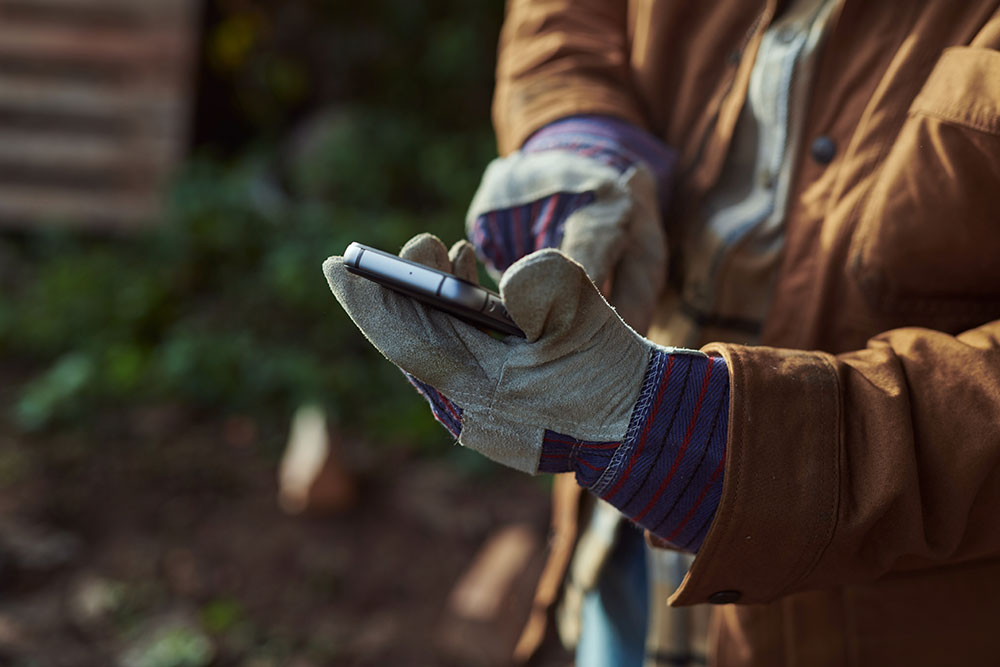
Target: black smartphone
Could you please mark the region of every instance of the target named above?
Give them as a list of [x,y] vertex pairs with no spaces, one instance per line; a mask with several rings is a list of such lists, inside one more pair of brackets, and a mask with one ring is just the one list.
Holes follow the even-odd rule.
[[354,242],[349,245],[344,253],[344,265],[349,272],[364,277],[476,326],[484,327],[499,333],[521,337],[526,337],[510,317],[499,295],[480,286],[457,277],[370,247]]

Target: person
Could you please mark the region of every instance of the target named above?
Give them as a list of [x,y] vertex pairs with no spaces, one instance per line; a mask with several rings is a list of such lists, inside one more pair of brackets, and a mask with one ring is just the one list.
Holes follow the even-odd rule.
[[[826,0],[679,3],[603,0],[509,0],[499,53],[494,118],[501,158],[488,168],[467,220],[470,241],[498,272],[505,305],[527,337],[500,340],[346,273],[338,257],[323,265],[334,294],[370,341],[403,370],[460,442],[521,471],[573,472],[577,483],[646,531],[653,549],[696,554],[669,605],[714,604],[708,661],[722,665],[987,665],[1000,656],[1000,521],[1000,195],[1000,2],[897,3]],[[627,601],[585,618],[579,645],[595,634],[618,647],[604,661],[674,664],[692,659],[657,647],[656,628],[642,649]],[[666,606],[662,577],[619,577],[649,561],[625,537],[603,561],[616,577],[596,574],[598,597],[645,586],[652,611]],[[473,246],[462,241],[449,250],[425,234],[405,246],[402,255],[472,279]]]

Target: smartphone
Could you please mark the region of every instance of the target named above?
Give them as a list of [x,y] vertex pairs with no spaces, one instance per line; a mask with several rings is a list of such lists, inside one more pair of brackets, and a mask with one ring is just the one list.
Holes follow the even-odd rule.
[[483,327],[502,334],[526,337],[509,315],[499,295],[480,286],[457,277],[370,247],[354,242],[349,245],[344,253],[344,265],[349,272],[364,277],[476,326]]

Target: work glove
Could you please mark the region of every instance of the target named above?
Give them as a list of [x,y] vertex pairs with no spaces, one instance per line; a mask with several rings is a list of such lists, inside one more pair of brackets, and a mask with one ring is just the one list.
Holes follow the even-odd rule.
[[667,245],[660,218],[671,186],[675,154],[650,134],[622,120],[598,116],[582,116],[565,119],[546,126],[527,141],[520,151],[493,161],[487,169],[466,217],[467,236],[496,277],[522,256],[542,248],[556,247],[581,264],[594,283],[603,290],[624,320],[640,332],[647,330],[666,276]]
[[[346,271],[342,257],[330,257],[323,268],[335,297],[372,344],[408,375],[430,402],[437,418],[465,445],[501,463],[528,473],[576,471],[578,482],[669,543],[693,551],[699,545],[720,496],[728,416],[728,375],[724,360],[697,351],[660,347],[634,332],[607,303],[580,265],[553,248],[532,253],[509,266],[499,284],[506,310],[526,336],[499,339],[460,320]],[[436,237],[423,233],[405,244],[400,257],[475,281],[473,247],[461,240],[449,252]]]

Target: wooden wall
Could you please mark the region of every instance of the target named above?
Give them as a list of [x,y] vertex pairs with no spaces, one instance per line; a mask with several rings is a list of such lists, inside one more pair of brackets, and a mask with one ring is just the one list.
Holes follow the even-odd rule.
[[163,184],[183,153],[192,101],[199,0],[0,0],[0,227],[49,225],[127,228],[154,222],[160,209]]

